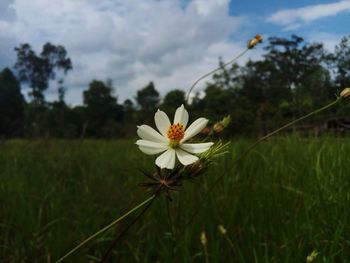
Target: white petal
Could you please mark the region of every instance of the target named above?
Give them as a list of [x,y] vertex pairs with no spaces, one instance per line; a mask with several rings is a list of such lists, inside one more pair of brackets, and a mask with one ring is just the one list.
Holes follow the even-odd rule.
[[177,150],[176,148],[176,154],[179,160],[182,164],[186,166],[187,165],[191,164],[195,162],[199,159],[198,157],[188,153],[178,148]]
[[188,122],[189,116],[189,115],[187,111],[184,106],[185,105],[180,105],[182,106],[176,109],[174,120],[174,124],[180,123],[181,124],[186,128]]
[[155,155],[160,153],[164,151],[165,150],[161,150],[160,148],[155,149],[157,148],[151,148],[143,146],[139,146],[139,149],[144,153],[148,155]]
[[160,167],[161,168],[173,169],[175,165],[175,150],[173,149],[169,149],[161,155],[156,159],[156,165]]
[[161,135],[155,130],[151,127],[147,125],[140,125],[142,126],[138,126],[137,134],[142,138],[142,139],[157,142],[168,142],[168,141],[165,137]]
[[180,148],[188,152],[196,154],[205,152],[206,151],[215,143],[211,142],[207,142],[209,143],[204,143],[186,144],[180,144]]
[[163,136],[166,136],[166,133],[168,129],[171,125],[170,121],[168,117],[165,112],[158,110],[156,113],[154,118],[156,126],[160,132]]
[[154,142],[146,140],[139,140],[135,142],[139,147],[140,150],[146,154],[147,154],[151,155],[160,153],[168,149],[169,147],[166,143],[162,143]]
[[191,138],[196,135],[202,130],[205,128],[208,122],[208,119],[203,118],[199,118],[190,125],[185,132],[184,138],[180,141],[183,142]]

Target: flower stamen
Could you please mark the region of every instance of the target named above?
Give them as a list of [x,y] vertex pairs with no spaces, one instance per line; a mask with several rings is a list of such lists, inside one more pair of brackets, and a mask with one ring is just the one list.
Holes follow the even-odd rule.
[[185,132],[184,126],[182,124],[178,123],[170,126],[167,131],[167,135],[170,140],[170,146],[174,148],[174,147],[178,146],[177,145],[184,136]]

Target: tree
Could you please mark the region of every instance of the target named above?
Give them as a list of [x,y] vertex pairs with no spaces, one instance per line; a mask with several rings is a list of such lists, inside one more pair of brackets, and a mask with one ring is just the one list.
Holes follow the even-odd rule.
[[159,94],[154,85],[151,81],[149,84],[140,90],[137,91],[136,101],[137,101],[139,108],[138,117],[138,121],[141,122],[148,122],[152,121],[153,117],[153,115],[159,103]]
[[338,87],[339,90],[350,86],[350,35],[347,36],[343,38],[342,38],[340,43],[336,46],[335,53],[335,58],[334,56],[336,67],[336,83]]
[[[328,70],[324,67],[325,61],[328,56],[322,45],[318,43],[310,44],[305,43],[303,38],[293,35],[292,35],[290,39],[273,37],[274,38],[269,38],[269,46],[265,49],[269,52],[264,56],[267,63],[270,63],[270,79],[274,79],[278,81],[279,88],[276,86],[281,92],[278,97],[283,97],[287,99],[291,98],[299,92],[298,88],[308,86],[311,75],[317,74],[320,78],[320,81],[326,81],[327,79]],[[313,87],[310,85],[306,91],[309,91],[309,95],[315,94]],[[320,97],[320,88],[318,83],[317,88],[318,92],[317,96]],[[305,93],[305,89],[301,92]],[[327,92],[324,94],[327,96]],[[327,100],[327,97],[323,99]]]
[[133,102],[129,99],[126,99],[123,104],[124,119],[129,122],[133,122],[134,120],[134,116],[135,110]]
[[269,38],[269,44],[266,49],[268,51],[264,56],[263,60],[254,62],[250,61],[244,68],[242,77],[243,81],[242,94],[252,102],[251,105],[255,112],[256,119],[255,126],[258,132],[264,133],[272,129],[288,120],[307,113],[311,110],[327,103],[332,97],[332,88],[329,71],[327,65],[329,55],[325,51],[322,44],[306,44],[302,38],[294,35],[289,38]]
[[[227,115],[231,115],[232,119],[232,125],[226,129],[232,136],[232,132],[238,132],[246,134],[247,130],[251,131],[252,125],[252,117],[254,110],[248,103],[242,92],[242,76],[240,75],[241,69],[237,64],[234,64],[229,67],[224,67],[214,75],[211,82],[207,84],[204,90],[204,98],[195,97],[190,106],[194,112],[193,116],[196,117],[207,116],[213,123],[220,120]],[[220,60],[218,65],[223,66],[223,62]]]
[[19,82],[10,69],[6,68],[0,73],[0,135],[11,136],[19,135],[23,125],[24,107],[25,101],[22,94],[21,94]]
[[[54,80],[59,72],[61,71],[65,74],[72,69],[72,64],[70,58],[67,58],[67,53],[64,47],[59,45],[57,46],[47,43],[43,46],[42,52],[38,55],[34,52],[29,44],[26,43],[14,48],[17,54],[17,60],[15,64],[15,67],[18,72],[19,78],[21,82],[27,83],[32,90],[29,94],[33,99],[36,104],[44,104],[44,91],[49,88],[49,80]],[[60,77],[59,81],[61,86],[64,77]]]
[[[349,35],[342,38],[339,44],[336,46],[334,55],[333,56],[333,65],[335,69],[335,82],[336,88],[338,93],[345,88],[350,86],[350,35]],[[343,103],[338,109],[337,111],[339,115],[348,116],[349,111],[350,107],[348,103]]]
[[55,101],[48,104],[44,111],[45,113],[42,121],[40,124],[45,136],[48,136],[58,138],[71,138],[78,137],[82,129],[82,125],[76,120],[73,110],[69,107],[62,101]]
[[123,111],[121,106],[117,104],[117,98],[113,96],[113,90],[112,83],[110,82],[106,84],[103,81],[93,80],[89,85],[89,89],[83,92],[84,104],[86,107],[86,117],[88,122],[87,131],[88,135],[95,136],[109,136],[107,137],[121,135],[120,125],[118,126],[123,120]]
[[180,106],[183,104],[185,104],[185,92],[181,90],[176,89],[171,91],[170,91],[166,94],[160,107],[161,109],[169,114],[171,113],[175,113],[175,110]]
[[141,89],[142,90],[137,91],[137,95],[136,99],[138,104],[142,110],[146,110],[153,109],[158,105],[159,101],[159,94],[154,85],[152,81],[148,85]]

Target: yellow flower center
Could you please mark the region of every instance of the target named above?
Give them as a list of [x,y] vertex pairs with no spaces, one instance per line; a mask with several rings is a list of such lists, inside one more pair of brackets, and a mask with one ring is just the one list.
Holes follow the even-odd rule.
[[185,132],[184,131],[184,127],[182,124],[178,123],[170,126],[167,131],[167,135],[170,140],[170,143],[172,147],[176,147],[179,142],[184,136]]

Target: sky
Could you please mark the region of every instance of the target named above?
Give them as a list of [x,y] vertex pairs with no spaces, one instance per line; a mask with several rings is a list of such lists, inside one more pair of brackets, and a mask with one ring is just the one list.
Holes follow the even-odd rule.
[[[216,67],[220,57],[225,63],[243,50],[248,40],[258,33],[266,39],[271,36],[288,37],[293,34],[301,36],[308,42],[322,42],[330,52],[343,36],[350,34],[350,0],[335,1],[319,0],[300,0],[296,1],[274,0],[139,0],[0,0],[0,71],[5,67],[13,68],[16,58],[14,48],[22,43],[29,43],[38,54],[46,42],[65,47],[73,64],[73,70],[69,72],[65,78],[67,90],[65,101],[70,105],[82,104],[82,91],[87,89],[90,82],[94,79],[105,81],[111,78],[119,104],[128,98],[134,98],[137,91],[152,81],[162,96],[172,89],[181,89],[186,91],[197,78]],[[259,59],[264,52],[262,44],[246,54],[239,62],[243,63],[249,59]],[[57,100],[57,84],[52,83],[45,96],[49,100]],[[28,89],[22,85],[22,92],[27,95]],[[204,85],[205,79],[197,89]]]

